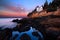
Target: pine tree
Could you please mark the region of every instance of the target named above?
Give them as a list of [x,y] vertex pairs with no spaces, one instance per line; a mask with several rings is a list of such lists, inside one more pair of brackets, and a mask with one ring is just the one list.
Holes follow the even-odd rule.
[[48,1],[46,0],[46,3],[45,1],[43,9],[46,10],[48,7]]
[[57,1],[55,0],[53,0],[52,4],[51,2],[50,2],[47,9],[48,12],[56,11],[58,6],[57,5]]
[[52,5],[58,7],[60,7],[60,0],[53,0]]

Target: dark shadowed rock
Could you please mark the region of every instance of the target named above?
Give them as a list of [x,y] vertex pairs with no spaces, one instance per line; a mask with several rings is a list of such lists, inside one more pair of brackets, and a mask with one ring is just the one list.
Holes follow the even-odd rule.
[[30,27],[27,27],[27,26],[18,30],[20,31],[18,32],[23,32],[31,30],[30,29]]
[[60,34],[57,38],[57,40],[60,40]]
[[19,20],[18,19],[14,19],[14,20],[11,21],[13,22],[18,22]]
[[17,25],[17,27],[13,28],[13,32],[14,31],[24,32],[30,30],[30,27],[28,26],[21,25],[23,26],[19,25]]
[[39,32],[32,32],[32,35],[37,37],[41,36],[37,33]]
[[37,37],[38,39],[39,40],[43,40],[43,38],[41,38],[41,34],[40,36],[38,32],[32,32],[32,35]]
[[10,38],[11,36],[12,38],[12,30],[7,28],[3,30],[0,32],[0,40],[9,40]]
[[12,40],[16,40],[16,38],[20,35],[16,34],[15,36],[10,39]]
[[30,36],[28,34],[24,34],[22,35],[21,35],[20,39],[23,40],[31,40]]

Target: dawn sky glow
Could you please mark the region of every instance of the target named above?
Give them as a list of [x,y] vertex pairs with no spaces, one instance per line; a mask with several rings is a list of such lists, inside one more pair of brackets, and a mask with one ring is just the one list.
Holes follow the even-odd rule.
[[[24,14],[27,14],[28,11],[33,10],[37,6],[39,5],[39,6],[42,6],[45,3],[46,0],[0,0],[0,17],[4,16],[4,17],[8,15],[5,15],[5,14],[8,14],[9,12],[10,16],[9,17],[12,16],[13,17],[13,16],[17,16],[18,17],[20,15],[20,16],[24,16],[24,15],[27,16],[27,15]],[[49,4],[50,2],[52,2],[52,0],[47,0]],[[7,10],[8,10],[8,13],[7,13]],[[16,13],[17,15],[15,15]],[[3,10],[1,11],[1,10]],[[4,10],[5,10],[5,11]],[[13,11],[13,12],[12,12]],[[5,12],[6,12],[6,13]],[[11,14],[10,13],[11,13]],[[22,15],[23,14],[23,15]]]

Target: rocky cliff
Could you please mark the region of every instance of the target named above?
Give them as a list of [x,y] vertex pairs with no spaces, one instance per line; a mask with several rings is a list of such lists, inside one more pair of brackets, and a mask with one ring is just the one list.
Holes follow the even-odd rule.
[[58,9],[56,10],[58,11],[47,12],[44,10],[43,10],[39,13],[37,12],[35,12],[28,14],[29,19],[30,18],[40,17],[44,16],[55,15],[60,15],[60,8]]

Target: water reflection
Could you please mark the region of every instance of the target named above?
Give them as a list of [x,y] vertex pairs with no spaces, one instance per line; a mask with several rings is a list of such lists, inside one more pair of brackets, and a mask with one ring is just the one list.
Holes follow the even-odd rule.
[[38,32],[39,36],[40,34],[41,39],[43,39],[43,37],[42,33],[38,31],[31,27],[29,31],[23,32],[21,32],[21,33],[17,31],[13,31],[12,34],[12,40],[17,34],[18,36],[17,35],[16,40],[20,40],[20,38],[24,33],[25,35],[25,33],[29,35],[32,40],[38,40],[38,37],[32,35],[32,32]]

